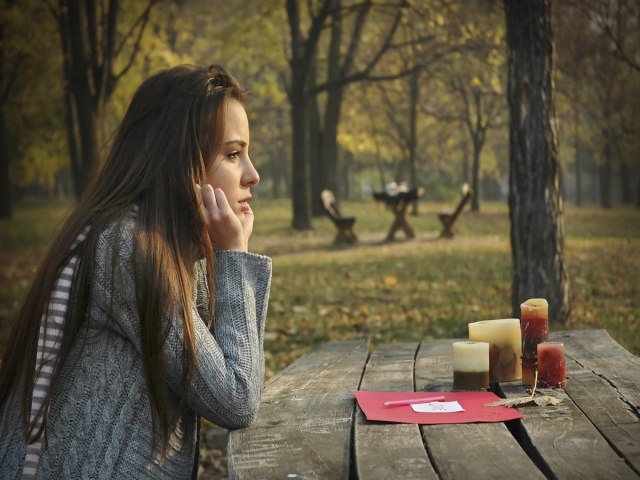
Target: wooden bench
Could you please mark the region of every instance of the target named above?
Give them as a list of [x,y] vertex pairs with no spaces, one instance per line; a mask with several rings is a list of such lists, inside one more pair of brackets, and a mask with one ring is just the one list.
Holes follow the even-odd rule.
[[[379,345],[371,354],[368,339],[329,342],[291,364],[266,384],[257,420],[248,428],[230,431],[228,447],[229,479],[319,478],[373,479],[402,478],[441,479],[492,478],[509,479],[640,478],[640,384],[640,359],[623,348],[603,330],[552,332],[549,340],[565,342],[568,382],[564,389],[537,389],[541,395],[550,394],[563,401],[554,407],[518,406],[524,418],[507,422],[430,425],[372,422],[368,421],[355,401],[353,390],[390,391],[452,391],[452,339],[428,340],[421,343],[391,343]],[[493,390],[501,396],[527,396],[527,387],[516,381],[493,385]]]
[[323,190],[321,193],[321,200],[324,211],[329,217],[337,228],[337,233],[333,244],[355,244],[358,240],[353,230],[353,226],[355,222],[356,218],[352,216],[344,216],[340,213],[334,193],[329,190]]
[[454,225],[458,217],[471,197],[472,196],[472,192],[468,184],[464,182],[462,189],[462,196],[457,206],[453,212],[441,212],[437,215],[443,227],[439,237],[449,238],[453,238],[455,233]]

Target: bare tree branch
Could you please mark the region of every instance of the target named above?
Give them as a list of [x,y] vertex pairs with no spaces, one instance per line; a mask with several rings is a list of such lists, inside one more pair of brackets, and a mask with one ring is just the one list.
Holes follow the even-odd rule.
[[116,55],[118,55],[123,47],[125,40],[132,35],[135,25],[139,25],[135,41],[134,39],[133,50],[126,64],[120,72],[114,75],[116,83],[122,76],[126,74],[131,67],[140,49],[140,44],[142,36],[149,18],[151,9],[158,0],[149,0],[142,14],[139,16],[134,25],[123,39],[121,45],[115,49]]

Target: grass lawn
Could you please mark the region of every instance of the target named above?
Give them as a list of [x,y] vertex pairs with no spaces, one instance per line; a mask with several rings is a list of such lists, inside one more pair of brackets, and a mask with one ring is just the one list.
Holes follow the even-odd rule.
[[[510,304],[511,266],[508,211],[505,204],[484,203],[479,213],[465,213],[458,219],[458,235],[452,240],[439,239],[438,212],[449,205],[422,202],[418,216],[407,216],[418,237],[412,241],[383,242],[393,215],[374,201],[342,202],[343,214],[357,216],[355,231],[361,240],[357,246],[339,249],[331,246],[336,229],[327,217],[314,219],[314,230],[309,232],[291,231],[291,209],[289,200],[255,200],[256,221],[251,246],[253,250],[273,257],[273,279],[265,344],[268,377],[325,340],[370,336],[374,343],[394,341],[418,341],[429,338],[466,336],[467,322],[512,316]],[[619,342],[636,354],[640,354],[640,289],[637,277],[640,267],[640,209],[625,206],[605,211],[598,207],[568,207],[565,213],[565,260],[569,274],[572,315],[567,325],[552,323],[551,329],[605,328]],[[0,223],[0,344],[4,343],[9,318],[14,315],[53,233],[68,211],[69,203],[24,202],[16,206],[14,219]]]

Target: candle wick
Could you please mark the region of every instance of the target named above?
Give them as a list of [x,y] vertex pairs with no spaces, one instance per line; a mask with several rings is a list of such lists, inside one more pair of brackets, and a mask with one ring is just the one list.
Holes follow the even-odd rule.
[[538,371],[536,367],[535,372],[534,383],[532,391],[531,398],[534,398],[538,380]]

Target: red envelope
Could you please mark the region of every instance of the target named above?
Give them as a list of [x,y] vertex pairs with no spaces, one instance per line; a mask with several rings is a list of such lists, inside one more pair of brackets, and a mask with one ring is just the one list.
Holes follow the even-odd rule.
[[[498,396],[491,392],[389,392],[353,391],[360,407],[369,421],[381,421],[401,423],[428,424],[447,424],[485,422],[500,422],[523,418],[524,415],[514,408],[502,406],[486,407],[485,404],[500,400]],[[456,401],[464,408],[464,412],[446,413],[418,413],[413,411],[411,405],[393,406],[384,406],[383,403],[387,401],[424,398],[431,396],[444,396],[444,401]]]

